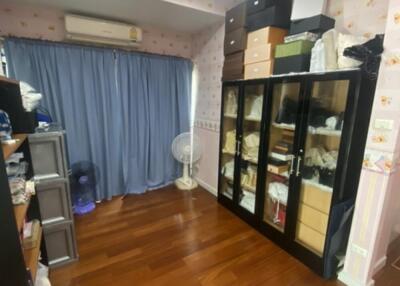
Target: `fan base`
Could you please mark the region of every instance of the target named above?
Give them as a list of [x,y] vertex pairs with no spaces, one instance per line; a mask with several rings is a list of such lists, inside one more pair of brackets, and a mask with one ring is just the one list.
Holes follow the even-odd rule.
[[183,190],[190,190],[194,189],[198,187],[198,183],[195,180],[191,179],[185,180],[182,178],[178,178],[180,179],[175,180],[175,184],[178,189]]

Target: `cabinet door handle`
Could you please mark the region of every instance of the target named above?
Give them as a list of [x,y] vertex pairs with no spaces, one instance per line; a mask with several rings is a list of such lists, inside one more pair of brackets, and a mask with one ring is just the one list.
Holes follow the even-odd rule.
[[235,44],[235,40],[232,40],[230,43],[230,45],[234,45]]
[[230,18],[229,22],[232,23],[234,22],[234,18]]
[[255,2],[254,0],[254,4],[256,7],[259,3],[259,1],[257,0]]
[[292,175],[294,171],[294,161],[296,157],[293,155],[292,155],[290,168],[289,173],[289,175]]
[[298,177],[300,174],[300,167],[302,158],[299,156],[298,159],[296,169],[296,176]]

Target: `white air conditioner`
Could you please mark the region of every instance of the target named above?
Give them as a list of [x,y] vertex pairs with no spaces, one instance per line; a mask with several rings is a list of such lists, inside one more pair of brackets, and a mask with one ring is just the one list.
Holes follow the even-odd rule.
[[142,41],[142,30],[139,28],[128,24],[116,22],[93,18],[70,14],[65,16],[65,22],[66,36],[67,40],[105,44],[115,46],[134,47],[138,47],[140,42]]

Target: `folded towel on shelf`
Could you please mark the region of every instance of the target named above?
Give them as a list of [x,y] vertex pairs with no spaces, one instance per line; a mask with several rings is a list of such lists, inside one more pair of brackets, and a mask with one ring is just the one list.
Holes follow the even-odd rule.
[[231,153],[231,154],[235,153],[236,149],[236,130],[232,130],[225,133],[225,142],[223,150],[224,153]]
[[252,160],[256,161],[258,158],[259,144],[260,140],[260,136],[259,132],[253,132],[251,133],[245,134],[244,138],[243,139],[243,149],[242,147],[243,158],[246,160]]
[[39,103],[42,98],[42,94],[37,92],[34,88],[27,83],[22,81],[20,83],[20,88],[22,99],[23,106],[25,110],[25,111],[30,112],[34,110],[39,104]]

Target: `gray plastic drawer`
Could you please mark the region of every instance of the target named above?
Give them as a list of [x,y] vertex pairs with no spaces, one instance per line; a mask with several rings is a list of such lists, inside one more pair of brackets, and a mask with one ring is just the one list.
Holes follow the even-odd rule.
[[66,177],[68,173],[66,169],[64,150],[63,137],[61,133],[58,135],[49,136],[41,135],[43,136],[38,135],[30,136],[29,138],[32,161],[35,178],[37,180],[42,180],[60,178]]
[[44,227],[44,234],[48,257],[49,259],[49,267],[55,267],[60,266],[77,260],[77,253],[73,223],[69,222],[70,223],[63,223]]
[[71,203],[70,198],[68,183],[67,179],[56,179],[48,182],[42,181],[36,184],[36,190],[39,201],[40,209],[42,220],[43,225],[49,225],[72,219]]

